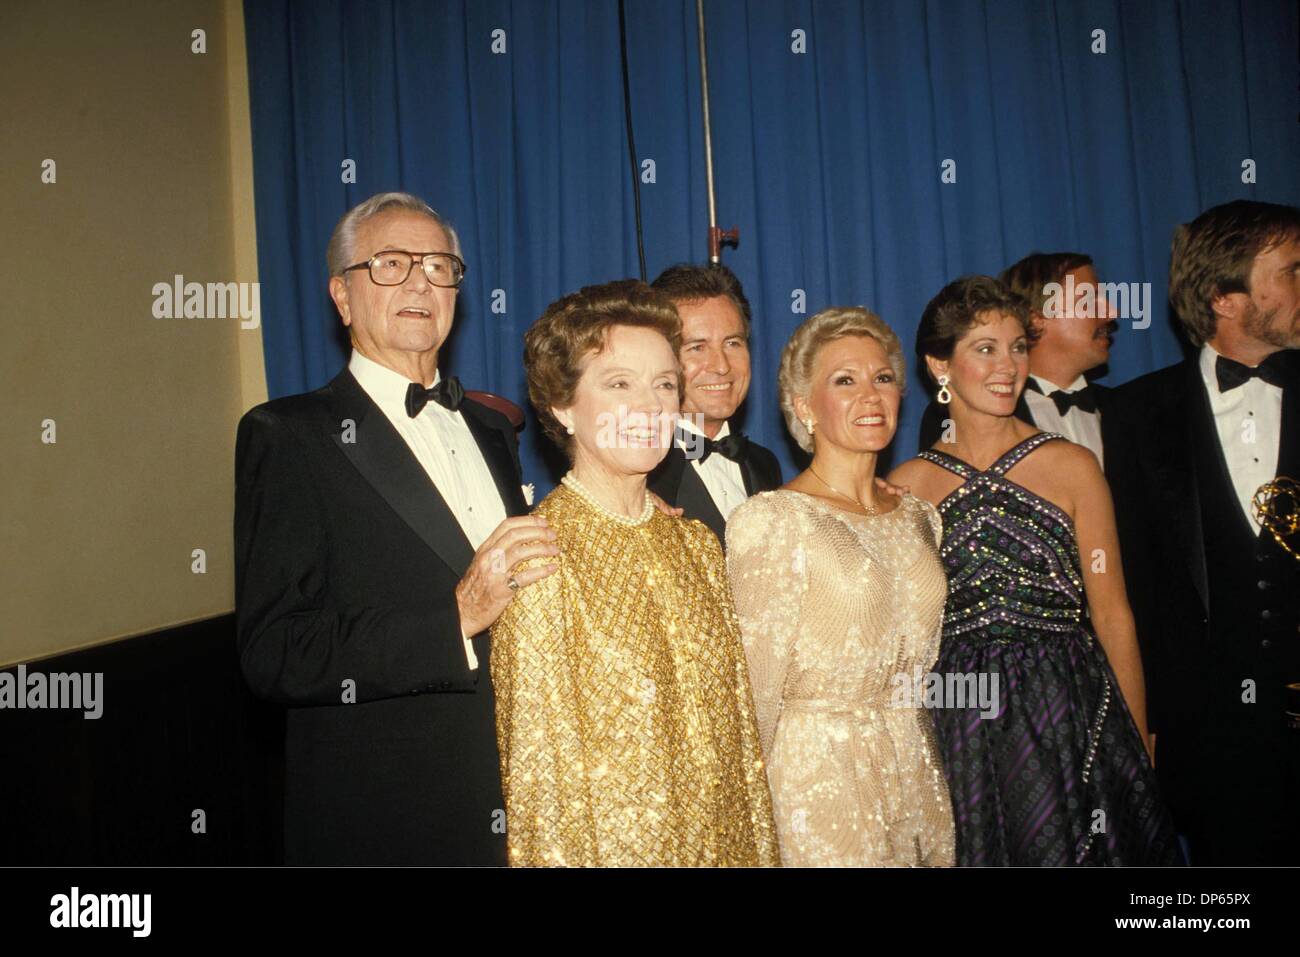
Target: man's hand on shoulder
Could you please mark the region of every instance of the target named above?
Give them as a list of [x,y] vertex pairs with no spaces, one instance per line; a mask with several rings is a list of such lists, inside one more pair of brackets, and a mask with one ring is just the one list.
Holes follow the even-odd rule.
[[674,517],[681,517],[684,513],[684,509],[680,507],[669,506],[662,498],[655,493],[647,490],[647,493],[655,507],[661,512],[666,515]]
[[516,571],[520,563],[532,558],[559,555],[555,542],[556,534],[548,525],[544,517],[531,515],[506,518],[482,544],[476,552],[465,575],[456,586],[456,598],[462,629],[466,636],[472,636],[488,629],[500,616],[515,594],[509,583],[514,582],[518,588],[524,588],[558,570],[558,564],[550,563]]
[[910,486],[904,484],[900,485],[891,484],[887,479],[877,476],[875,480],[877,488],[896,498],[900,498],[906,493],[910,491]]

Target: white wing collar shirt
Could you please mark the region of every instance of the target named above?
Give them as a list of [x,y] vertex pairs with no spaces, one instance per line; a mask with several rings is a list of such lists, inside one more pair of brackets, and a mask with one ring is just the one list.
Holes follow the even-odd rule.
[[1062,388],[1044,378],[1031,374],[1031,378],[1039,385],[1041,392],[1026,388],[1024,395],[1036,426],[1042,430],[1061,434],[1074,443],[1085,446],[1094,452],[1100,464],[1104,467],[1104,463],[1100,416],[1097,412],[1087,412],[1075,406],[1068,408],[1065,414],[1061,415],[1055,403],[1050,397],[1053,392],[1074,393],[1089,386],[1086,378],[1081,375],[1067,387]]
[[[747,498],[742,472],[739,464],[721,454],[711,454],[702,465],[698,458],[689,457],[689,449],[678,439],[678,446],[688,453],[688,460],[703,481],[714,503],[725,520],[729,519],[730,513]],[[704,434],[687,412],[679,420],[680,427],[703,438]],[[720,441],[729,434],[729,422],[723,425],[713,441]]]
[[[409,416],[404,403],[410,379],[371,360],[354,350],[349,361],[349,370],[363,389],[382,411],[408,446],[447,504],[473,549],[477,550],[506,516],[506,510],[489,469],[473,436],[460,411],[452,411],[435,402],[428,402],[416,417]],[[462,636],[470,669],[477,669],[478,663],[469,636]],[[433,384],[441,380],[438,371]]]
[[1206,390],[1220,445],[1235,493],[1252,530],[1259,529],[1251,507],[1255,491],[1276,477],[1279,452],[1283,389],[1255,377],[1225,392],[1220,392],[1216,370],[1217,351],[1205,343],[1200,352],[1199,367]]

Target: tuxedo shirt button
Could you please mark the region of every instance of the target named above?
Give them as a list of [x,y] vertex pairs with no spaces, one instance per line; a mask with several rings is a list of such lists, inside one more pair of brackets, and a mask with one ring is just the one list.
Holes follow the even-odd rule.
[[1266,650],[1270,648],[1272,644],[1270,639],[1265,638],[1261,642],[1261,647]]
[[1257,588],[1262,591],[1267,589],[1270,583],[1266,580],[1258,580],[1257,583]]
[[1271,612],[1269,609],[1265,609],[1260,612],[1260,618],[1267,621],[1267,620],[1271,619]]

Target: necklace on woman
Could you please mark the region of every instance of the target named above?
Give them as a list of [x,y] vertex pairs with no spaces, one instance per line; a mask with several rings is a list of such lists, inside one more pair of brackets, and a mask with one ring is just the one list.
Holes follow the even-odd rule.
[[878,510],[876,506],[864,503],[852,496],[845,494],[820,476],[810,462],[809,470],[820,482],[832,491],[844,498],[853,502],[865,510],[868,515],[874,515],[878,514]]
[[605,516],[623,524],[631,526],[642,525],[650,519],[656,509],[649,494],[645,495],[641,514],[636,517],[628,516],[610,509],[599,500],[594,493],[579,481],[573,471],[571,470],[561,478],[561,483],[570,489],[592,507]]

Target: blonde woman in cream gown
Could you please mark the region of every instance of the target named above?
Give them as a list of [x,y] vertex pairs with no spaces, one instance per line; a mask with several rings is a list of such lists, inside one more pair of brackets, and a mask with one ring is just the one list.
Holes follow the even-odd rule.
[[766,761],[782,863],[787,866],[951,866],[954,861],[953,817],[931,716],[914,694],[903,697],[936,662],[947,583],[939,557],[940,521],[934,506],[907,493],[897,497],[872,490],[874,453],[892,438],[903,374],[897,338],[876,316],[861,309],[836,309],[809,318],[786,347],[781,368],[782,403],[796,438],[816,453],[811,468],[782,489],[753,496],[733,512],[726,529],[728,569],[750,672],[762,752]]

